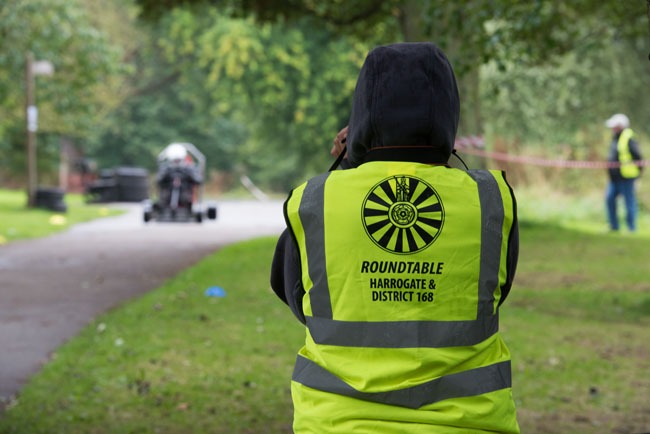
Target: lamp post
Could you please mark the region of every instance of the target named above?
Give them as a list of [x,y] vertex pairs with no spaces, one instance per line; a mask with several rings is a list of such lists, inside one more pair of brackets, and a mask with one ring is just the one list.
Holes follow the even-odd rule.
[[35,61],[32,53],[28,52],[26,55],[25,79],[26,85],[26,124],[27,146],[27,184],[28,206],[32,208],[35,204],[35,194],[37,186],[37,168],[36,145],[36,135],[38,120],[38,111],[35,104],[35,75],[52,75],[54,71],[53,65],[48,61]]

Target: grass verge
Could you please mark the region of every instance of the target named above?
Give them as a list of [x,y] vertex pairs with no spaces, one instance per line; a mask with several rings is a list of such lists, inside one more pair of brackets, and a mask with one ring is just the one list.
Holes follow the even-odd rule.
[[[78,336],[65,344],[0,417],[0,433],[94,433],[289,433],[291,422],[290,377],[295,354],[303,338],[303,329],[269,288],[268,275],[275,239],[265,238],[226,247],[134,302],[99,317]],[[650,323],[650,284],[643,270],[650,260],[649,237],[597,234],[544,224],[521,223],[521,259],[515,286],[502,311],[502,331],[513,355],[513,387],[522,433],[622,433],[647,432],[650,425],[650,396],[648,330]],[[204,290],[215,285],[225,289],[226,297],[207,297]]]
[[68,208],[66,213],[61,213],[39,208],[27,208],[27,197],[24,191],[0,189],[0,245],[16,240],[43,237],[66,229],[75,224],[103,217],[119,214],[123,211],[97,204],[86,204],[82,195],[78,194],[66,194],[64,200]]
[[650,369],[650,349],[647,344],[650,321],[650,283],[644,271],[650,260],[650,237],[641,235],[596,234],[544,224],[523,222],[521,229],[521,256],[514,289],[502,312],[502,330],[513,355],[513,392],[517,402],[522,433],[633,433],[648,432],[650,425],[650,380],[646,374]]

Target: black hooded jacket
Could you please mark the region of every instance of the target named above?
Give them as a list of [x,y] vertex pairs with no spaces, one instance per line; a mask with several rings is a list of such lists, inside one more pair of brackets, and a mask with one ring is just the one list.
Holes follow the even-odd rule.
[[431,43],[402,43],[375,48],[369,53],[360,72],[354,95],[347,140],[348,159],[353,168],[367,161],[413,161],[431,164],[446,164],[452,152],[459,120],[460,103],[456,81],[452,68],[443,52]]
[[[451,65],[442,51],[432,43],[401,43],[375,48],[369,53],[360,72],[354,94],[346,144],[347,160],[343,167],[356,167],[368,161],[407,161],[420,163],[445,165],[452,153],[459,120],[460,105],[457,85]],[[302,298],[305,293],[301,279],[300,260],[296,245],[289,231],[285,230],[279,238],[273,260],[271,272],[271,286],[279,298],[289,305],[292,311],[301,322],[305,322],[302,306]],[[501,303],[505,300],[513,279],[518,256],[518,232],[515,220],[508,250],[508,283],[502,290]]]

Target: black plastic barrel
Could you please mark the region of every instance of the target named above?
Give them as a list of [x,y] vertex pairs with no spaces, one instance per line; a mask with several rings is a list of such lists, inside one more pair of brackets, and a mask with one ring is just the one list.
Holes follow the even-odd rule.
[[145,168],[131,167],[119,167],[114,169],[114,177],[117,187],[119,200],[125,202],[139,202],[149,198],[149,189],[148,172]]
[[64,201],[64,195],[65,193],[63,189],[54,187],[38,187],[35,192],[34,205],[39,208],[43,208],[59,212],[67,212],[67,206]]

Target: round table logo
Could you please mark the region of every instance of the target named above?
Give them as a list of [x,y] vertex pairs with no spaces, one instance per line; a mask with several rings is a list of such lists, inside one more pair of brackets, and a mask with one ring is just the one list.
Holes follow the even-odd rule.
[[444,209],[440,198],[435,190],[427,183],[421,179],[405,175],[398,175],[383,180],[374,186],[364,200],[362,211],[362,219],[366,232],[375,244],[387,251],[400,254],[410,254],[423,250],[434,242],[438,236],[442,228],[444,220]]

